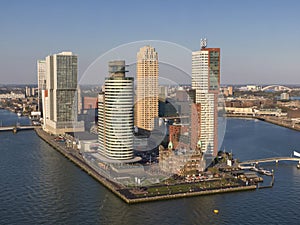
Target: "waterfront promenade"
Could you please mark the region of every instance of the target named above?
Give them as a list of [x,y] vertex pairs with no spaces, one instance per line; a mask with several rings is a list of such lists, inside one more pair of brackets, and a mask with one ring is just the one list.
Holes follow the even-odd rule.
[[255,164],[261,163],[274,162],[278,163],[280,161],[294,161],[299,163],[300,165],[300,158],[292,157],[273,157],[271,158],[257,159],[244,161],[239,163],[239,165],[240,165]]
[[94,178],[111,191],[125,201],[126,201],[126,198],[117,191],[120,187],[117,184],[110,181],[98,173],[92,168],[85,163],[83,159],[80,155],[76,150],[67,148],[63,146],[59,143],[54,140],[54,136],[52,136],[44,131],[40,128],[36,128],[35,130],[38,136],[41,138],[59,152],[78,166],[83,170],[87,172],[88,174]]
[[263,116],[251,115],[233,114],[228,114],[227,112],[226,117],[233,118],[243,118],[243,119],[247,118],[252,119],[256,119],[270,123],[276,125],[288,128],[293,130],[300,131],[300,125],[299,123],[295,123],[295,121],[284,118],[273,116]]
[[[133,190],[137,188],[129,187],[125,187],[118,184],[106,178],[98,173],[86,163],[77,150],[67,148],[62,144],[55,141],[54,137],[44,131],[40,128],[36,128],[35,130],[38,136],[41,138],[59,152],[89,174],[91,176],[127,203],[138,203],[179,198],[215,194],[232,192],[241,191],[254,190],[258,187],[256,185],[242,186],[244,185],[223,187],[212,188],[208,188],[204,190],[191,191],[178,193],[164,194],[160,194],[153,196],[142,195],[137,195],[133,194]],[[163,189],[164,185],[161,186]]]

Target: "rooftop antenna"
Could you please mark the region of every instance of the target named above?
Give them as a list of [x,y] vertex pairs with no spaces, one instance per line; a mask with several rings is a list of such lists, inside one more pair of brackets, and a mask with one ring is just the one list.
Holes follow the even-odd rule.
[[201,49],[205,49],[207,45],[207,39],[205,38],[203,39],[201,39],[200,46],[201,44]]

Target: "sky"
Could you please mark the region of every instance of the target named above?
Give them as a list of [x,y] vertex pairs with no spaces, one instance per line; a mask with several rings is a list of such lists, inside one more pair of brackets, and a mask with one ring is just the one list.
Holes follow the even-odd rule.
[[[79,65],[79,81],[99,57],[112,49],[121,49],[117,46],[145,40],[155,40],[177,44],[183,51],[195,51],[200,49],[200,38],[208,38],[208,47],[221,47],[221,83],[226,84],[300,84],[299,54],[300,50],[300,1],[294,0],[279,1],[275,0],[209,0],[203,1],[147,0],[107,1],[87,0],[83,1],[61,0],[42,1],[38,0],[0,0],[0,84],[37,84],[36,61],[44,58],[48,55],[68,50],[78,55]],[[180,51],[170,50],[169,57],[178,57],[178,61],[182,61]],[[188,67],[191,63],[188,58],[184,60]],[[130,52],[134,57],[137,52]]]

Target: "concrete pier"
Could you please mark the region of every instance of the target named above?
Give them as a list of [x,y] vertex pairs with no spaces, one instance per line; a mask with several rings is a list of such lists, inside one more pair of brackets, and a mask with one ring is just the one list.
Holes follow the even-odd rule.
[[98,173],[92,168],[81,158],[77,155],[71,152],[75,150],[69,150],[53,140],[53,136],[50,135],[44,131],[40,128],[36,128],[35,130],[38,136],[59,152],[89,174],[91,176],[98,181],[113,193],[119,197],[128,204],[139,203],[154,201],[165,200],[180,198],[207,195],[225,193],[241,191],[247,191],[256,189],[255,185],[244,186],[232,187],[221,188],[209,190],[205,190],[192,192],[179,193],[154,196],[136,197],[131,197],[121,193],[122,191],[130,189],[113,182],[102,176]]

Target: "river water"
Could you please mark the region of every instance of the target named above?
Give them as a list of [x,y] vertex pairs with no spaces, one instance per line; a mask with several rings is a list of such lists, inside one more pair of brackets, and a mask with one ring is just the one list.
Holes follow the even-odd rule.
[[[9,132],[0,132],[0,224],[130,224],[281,224],[300,224],[300,172],[293,163],[266,164],[262,166],[267,169],[275,169],[275,187],[252,191],[213,195],[130,205],[125,203],[67,159],[53,149],[43,141],[32,131],[21,131],[16,134]],[[300,151],[300,132],[298,132],[256,120],[228,119],[227,124],[227,129],[222,148],[233,152],[234,156],[242,160],[280,156],[289,156],[294,149]],[[15,122],[28,123],[27,118],[19,118],[14,114],[0,109],[0,120],[3,124],[10,125]],[[219,209],[219,214],[214,214],[213,209]]]

